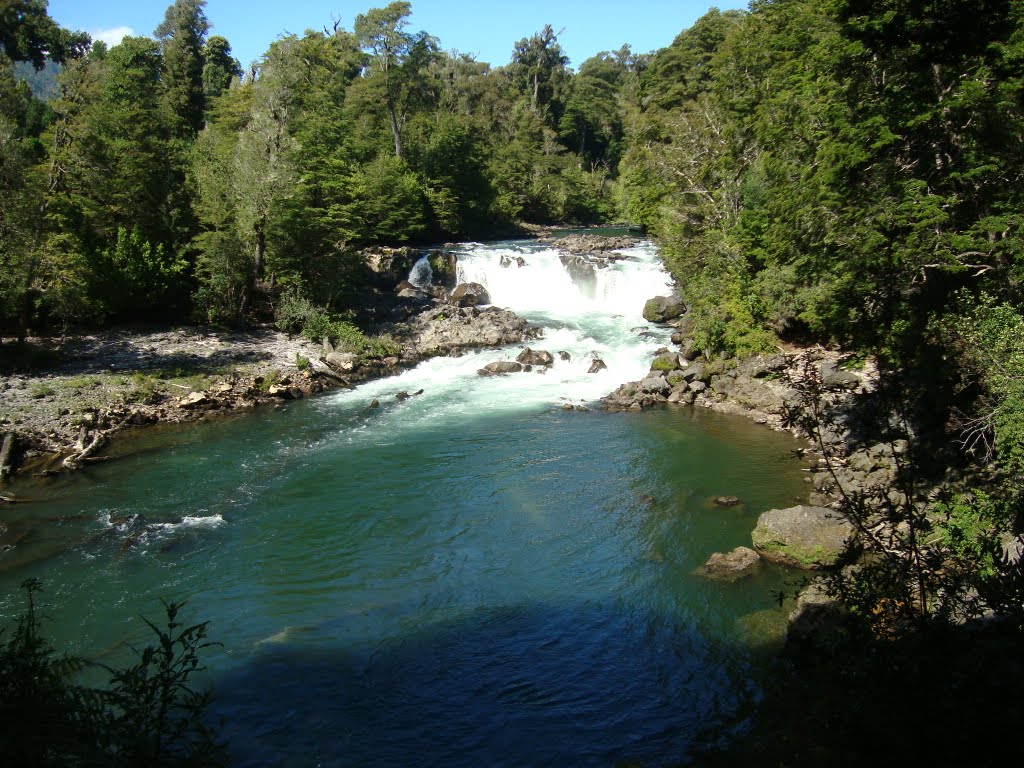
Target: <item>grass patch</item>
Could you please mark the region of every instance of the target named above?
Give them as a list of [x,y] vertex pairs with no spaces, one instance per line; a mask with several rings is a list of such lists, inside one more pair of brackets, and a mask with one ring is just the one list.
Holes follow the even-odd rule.
[[30,396],[37,399],[41,399],[50,396],[55,395],[57,391],[54,387],[48,384],[40,383],[30,385],[29,392]]

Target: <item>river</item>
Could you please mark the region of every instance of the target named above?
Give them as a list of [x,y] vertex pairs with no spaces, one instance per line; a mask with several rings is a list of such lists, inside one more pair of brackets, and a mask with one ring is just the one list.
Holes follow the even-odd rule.
[[[139,615],[160,618],[160,599],[189,601],[186,618],[210,621],[210,636],[224,645],[207,650],[205,679],[218,691],[214,709],[237,765],[607,766],[629,759],[648,765],[676,764],[728,735],[758,695],[752,672],[759,635],[750,627],[771,613],[786,574],[770,568],[743,583],[723,584],[694,574],[710,553],[745,544],[759,512],[806,496],[793,439],[740,419],[686,406],[617,414],[600,411],[595,401],[624,381],[641,378],[668,334],[640,317],[645,298],[668,291],[668,279],[652,246],[642,245],[593,273],[566,270],[555,249],[532,243],[460,246],[459,279],[484,283],[494,301],[545,327],[544,337],[530,344],[556,356],[551,370],[484,378],[475,372],[489,361],[515,358],[519,347],[430,361],[399,376],[240,418],[150,431],[128,443],[131,455],[48,484],[46,501],[5,510],[9,522],[32,531],[14,550],[0,555],[0,617],[7,624],[22,606],[18,583],[31,576],[42,579],[47,632],[60,647],[108,661],[124,659],[126,644],[147,640]],[[727,493],[743,499],[739,507],[717,508],[711,498]],[[595,356],[609,366],[599,373],[587,373]],[[401,401],[396,393],[424,391]]]

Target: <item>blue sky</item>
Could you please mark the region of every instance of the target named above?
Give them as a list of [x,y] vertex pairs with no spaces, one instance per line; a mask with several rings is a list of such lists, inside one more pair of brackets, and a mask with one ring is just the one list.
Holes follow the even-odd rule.
[[[667,46],[681,30],[688,27],[709,8],[746,8],[747,0],[512,0],[504,2],[461,0],[412,0],[411,30],[424,30],[440,39],[443,49],[474,54],[478,60],[500,65],[508,62],[515,42],[551,23],[574,66],[598,52],[617,49],[627,42],[638,54]],[[205,13],[212,25],[211,33],[226,36],[243,66],[258,58],[273,40],[285,33],[301,34],[307,28],[320,29],[339,18],[342,27],[351,30],[355,16],[372,7],[384,7],[388,0],[208,0]],[[63,26],[114,42],[124,34],[152,35],[171,0],[49,0],[49,14]]]

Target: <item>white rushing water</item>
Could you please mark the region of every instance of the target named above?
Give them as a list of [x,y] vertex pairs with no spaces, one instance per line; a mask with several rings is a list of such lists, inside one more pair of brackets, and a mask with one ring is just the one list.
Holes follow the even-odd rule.
[[[468,244],[458,247],[457,282],[478,282],[487,288],[493,305],[506,308],[544,329],[542,337],[524,344],[498,349],[488,349],[456,358],[434,358],[395,378],[375,381],[336,396],[334,402],[379,400],[391,409],[378,417],[394,420],[404,428],[488,412],[502,412],[593,403],[623,383],[645,376],[653,353],[668,342],[669,331],[645,321],[641,313],[646,299],[672,292],[671,280],[651,243],[618,252],[600,267],[579,264],[559,250],[546,246],[507,242],[491,244]],[[488,377],[478,376],[477,371],[491,361],[514,360],[526,345],[550,352],[556,360],[550,369]],[[409,281],[422,285],[430,280],[429,265],[424,257],[413,268]],[[393,397],[399,391],[415,392],[422,389],[422,394],[399,403]],[[607,368],[597,373],[588,373],[595,358],[603,361]],[[561,359],[560,352],[568,352],[569,360]]]

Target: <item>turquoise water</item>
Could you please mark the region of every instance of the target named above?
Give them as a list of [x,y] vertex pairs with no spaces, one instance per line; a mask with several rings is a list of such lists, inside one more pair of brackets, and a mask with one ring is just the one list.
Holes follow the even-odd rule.
[[[545,317],[549,339],[572,351],[572,362],[550,372],[490,379],[474,376],[479,358],[436,361],[401,377],[238,419],[148,433],[124,444],[128,457],[26,492],[48,498],[10,511],[10,527],[26,533],[18,547],[0,557],[0,612],[6,620],[20,609],[17,584],[32,575],[43,580],[50,633],[73,650],[112,661],[124,657],[124,643],[145,640],[138,616],[159,617],[159,599],[189,599],[188,617],[211,622],[211,636],[224,645],[210,650],[206,678],[217,689],[217,707],[237,765],[610,765],[626,759],[657,766],[685,761],[698,747],[722,738],[757,693],[741,617],[771,608],[786,575],[771,569],[745,582],[721,585],[693,574],[710,553],[746,544],[758,513],[805,495],[791,437],[703,409],[673,408],[630,414],[562,410],[561,402],[588,400],[587,351],[599,348],[626,371],[634,344],[640,365],[660,339],[624,316],[621,343],[607,327],[594,328],[578,306],[573,317]],[[739,508],[716,508],[710,498],[726,493],[744,500]],[[399,403],[391,394],[423,387],[424,394]]]

